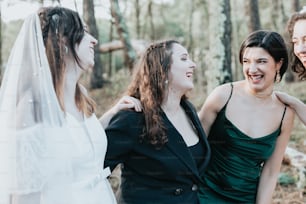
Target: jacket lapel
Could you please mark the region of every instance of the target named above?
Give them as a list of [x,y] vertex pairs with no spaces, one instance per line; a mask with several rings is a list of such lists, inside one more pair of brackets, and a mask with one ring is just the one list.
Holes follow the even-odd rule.
[[210,147],[208,142],[207,137],[205,133],[201,123],[198,117],[198,115],[194,108],[193,109],[193,105],[189,102],[185,100],[182,100],[181,104],[184,109],[191,120],[197,131],[197,135],[199,136],[199,141],[202,145],[205,151],[205,158],[203,162],[199,168],[199,172],[201,175],[204,171],[209,162],[211,154]]
[[[171,128],[168,129],[168,141],[166,145],[168,149],[182,161],[193,174],[197,177],[199,177],[199,173],[195,162],[193,158],[192,157],[191,153],[189,150],[182,137],[178,136],[180,135],[178,131],[173,127],[171,123],[169,124]],[[169,122],[167,119],[167,123]]]
[[170,128],[168,128],[168,141],[166,145],[188,168],[199,180],[200,178],[200,172],[204,171],[205,167],[207,166],[208,160],[210,154],[210,150],[207,141],[206,136],[199,120],[196,112],[191,109],[190,105],[186,102],[182,101],[182,106],[191,120],[197,131],[199,138],[200,143],[203,145],[208,156],[200,167],[200,169],[199,170],[192,155],[183,139],[180,135],[180,134],[168,119],[164,112],[162,113],[164,120],[167,124],[165,125]]

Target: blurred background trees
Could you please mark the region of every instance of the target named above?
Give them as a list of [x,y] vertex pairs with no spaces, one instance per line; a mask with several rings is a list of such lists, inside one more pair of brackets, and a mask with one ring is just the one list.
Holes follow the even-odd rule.
[[[274,30],[286,36],[285,25],[292,12],[301,9],[301,5],[306,4],[306,0],[228,0],[150,0],[50,0],[35,0],[13,1],[1,0],[1,16],[6,9],[13,7],[21,2],[37,3],[37,7],[44,5],[63,5],[69,3],[70,8],[80,12],[89,30],[99,41],[95,57],[96,64],[91,76],[86,78],[91,89],[102,88],[105,82],[111,81],[111,77],[121,70],[126,69],[132,71],[133,66],[142,50],[151,42],[166,39],[173,38],[183,43],[188,49],[193,59],[198,63],[198,73],[196,77],[196,84],[209,92],[217,85],[242,78],[241,70],[237,54],[241,42],[249,32],[259,29],[265,29]],[[2,18],[1,25],[1,71],[2,73],[10,50],[21,24],[22,20],[6,21]],[[289,82],[297,79],[292,73],[288,72],[285,78]],[[16,15],[21,11],[16,10]]]
[[[85,74],[82,79],[84,83],[90,90],[91,96],[96,100],[98,107],[97,114],[100,115],[112,105],[119,96],[123,94],[130,80],[134,65],[137,61],[139,56],[148,44],[152,42],[167,39],[176,39],[187,47],[190,55],[197,65],[196,73],[194,77],[195,89],[189,98],[199,109],[208,94],[217,85],[232,81],[243,79],[242,70],[238,57],[239,48],[242,41],[248,33],[258,29],[264,29],[276,31],[283,35],[289,42],[286,26],[288,19],[293,12],[298,11],[306,4],[306,0],[174,0],[13,0],[0,0],[1,11],[0,32],[0,82],[2,77],[10,51],[26,14],[33,12],[41,6],[60,5],[70,8],[79,12],[88,28],[89,32],[98,39],[99,43],[96,47],[95,58],[95,66],[93,71]],[[295,203],[306,203],[306,190],[298,189],[287,182],[286,187],[278,185],[275,194],[274,203]],[[276,89],[283,90],[302,99],[306,104],[306,83],[299,81],[295,74],[287,70],[284,81],[276,86]],[[305,127],[296,119],[295,128],[291,137],[290,146],[306,154]],[[295,171],[284,165],[282,171],[288,181],[299,180]]]

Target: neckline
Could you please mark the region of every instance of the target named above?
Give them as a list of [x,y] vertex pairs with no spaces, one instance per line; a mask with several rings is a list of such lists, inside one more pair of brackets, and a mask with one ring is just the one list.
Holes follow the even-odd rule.
[[252,140],[257,140],[264,139],[274,136],[274,134],[278,132],[279,130],[279,128],[278,128],[271,133],[267,134],[263,136],[257,137],[255,138],[248,135],[241,130],[230,120],[228,118],[226,115],[226,108],[225,106],[224,112],[224,116],[225,120],[231,124],[238,132],[239,130],[239,133],[242,133],[240,134]]
[[[199,129],[195,128],[196,134],[198,136],[198,140],[195,144],[189,145],[186,143],[182,135],[181,134],[173,124],[170,119],[169,119],[167,115],[161,107],[161,113],[166,120],[171,126],[172,129],[173,127],[173,130],[177,132],[177,133],[180,137],[180,138],[184,143],[187,148],[189,148],[196,145],[201,142],[200,140],[200,136],[201,135],[197,134],[198,130]],[[191,124],[191,125],[195,125],[192,120],[193,119],[189,118],[188,114],[187,114],[185,109],[182,107],[183,112],[185,113],[188,120],[190,120]]]
[[231,92],[229,97],[225,104],[221,110],[222,111],[224,112],[224,116],[225,120],[231,124],[239,133],[245,137],[246,137],[251,140],[258,140],[268,138],[272,136],[279,131],[281,126],[275,130],[273,132],[260,137],[256,137],[256,138],[250,136],[246,134],[241,130],[230,120],[229,119],[226,114],[226,112],[227,106],[232,96],[234,87],[233,83],[229,84],[231,85]]

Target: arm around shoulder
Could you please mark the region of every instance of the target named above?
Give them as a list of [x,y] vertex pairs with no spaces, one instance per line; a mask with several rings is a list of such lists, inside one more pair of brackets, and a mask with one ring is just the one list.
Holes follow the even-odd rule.
[[299,118],[303,123],[305,126],[306,124],[306,104],[305,104],[300,100],[297,98],[286,93],[277,91],[276,93],[275,91],[276,96],[280,99],[279,100],[286,104],[293,109],[294,109]]
[[123,163],[128,160],[130,155],[135,145],[137,145],[139,141],[139,137],[142,133],[143,127],[142,117],[142,113],[139,113],[132,110],[122,110],[113,116],[108,126],[105,130],[107,137],[108,143],[106,155],[105,160],[105,167],[109,166],[113,170],[119,163]]
[[99,120],[102,126],[105,128],[107,127],[110,121],[115,114],[121,110],[128,109],[132,109],[137,112],[141,112],[142,111],[142,107],[140,101],[136,98],[129,96],[123,96],[119,101],[106,112],[101,116]]

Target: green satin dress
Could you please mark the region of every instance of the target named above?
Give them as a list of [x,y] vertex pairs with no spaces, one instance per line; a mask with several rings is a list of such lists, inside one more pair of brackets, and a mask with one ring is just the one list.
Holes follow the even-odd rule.
[[[227,119],[225,114],[228,101],[226,104],[218,114],[209,134],[208,140],[211,146],[211,160],[206,170],[202,176],[206,184],[200,188],[199,195],[201,204],[205,204],[210,203],[214,204],[231,203],[244,203],[255,203],[258,184],[263,164],[271,155],[273,153],[277,137],[278,137],[281,131],[281,123],[277,130],[270,134],[259,138],[252,138],[240,131],[231,121]],[[283,115],[284,116],[286,110],[286,106]]]

